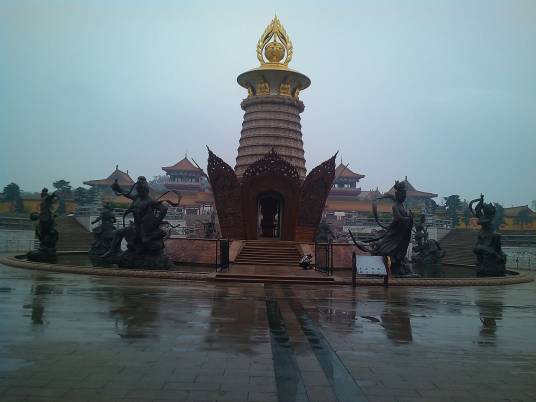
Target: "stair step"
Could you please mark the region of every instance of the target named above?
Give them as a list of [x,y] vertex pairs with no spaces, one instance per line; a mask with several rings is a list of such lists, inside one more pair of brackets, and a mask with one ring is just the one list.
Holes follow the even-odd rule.
[[242,252],[264,252],[268,251],[278,253],[298,253],[298,249],[281,249],[273,248],[275,249],[267,248],[250,248],[244,247],[243,249],[242,247]]
[[284,266],[299,267],[299,264],[295,263],[275,262],[269,262],[265,261],[261,262],[255,261],[235,261],[235,264],[244,265],[265,265],[280,266]]
[[279,257],[271,255],[260,255],[250,256],[244,255],[240,255],[235,259],[240,260],[254,260],[273,261],[271,260],[277,261],[296,261],[296,263],[298,263],[300,259],[298,257],[294,258],[283,257]]
[[251,278],[280,279],[293,280],[300,279],[304,279],[316,281],[334,281],[335,279],[334,277],[322,276],[297,275],[278,275],[256,274],[247,274],[225,273],[217,273],[216,277],[242,278]]
[[264,258],[268,257],[281,258],[291,259],[295,258],[299,259],[301,257],[297,254],[287,255],[264,253],[253,253],[255,254],[249,253],[240,253],[240,257],[244,257],[259,258],[257,257]]
[[299,265],[299,260],[297,259],[285,259],[265,258],[240,258],[240,257],[234,260],[237,262],[247,263],[249,262],[257,264],[261,264],[265,262],[272,263],[276,263],[284,265]]
[[216,276],[215,279],[216,281],[229,282],[234,282],[257,283],[262,282],[296,284],[296,283],[307,284],[313,284],[334,285],[337,283],[333,278],[329,277],[325,277],[321,278],[323,280],[312,280],[312,278],[302,277],[290,277],[282,278],[274,276],[253,276],[249,277],[233,276],[235,277],[227,276]]

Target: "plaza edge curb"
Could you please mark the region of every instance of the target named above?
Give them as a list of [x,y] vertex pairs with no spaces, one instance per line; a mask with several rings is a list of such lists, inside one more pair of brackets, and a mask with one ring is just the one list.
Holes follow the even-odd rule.
[[[65,265],[61,265],[19,260],[11,256],[0,256],[0,262],[10,267],[34,270],[46,272],[80,274],[117,277],[148,278],[153,279],[189,280],[196,281],[215,281],[215,273],[196,273],[171,271],[136,270],[112,268],[95,268]],[[530,273],[519,273],[516,275],[507,277],[485,278],[447,278],[443,279],[429,278],[391,278],[389,282],[389,286],[404,286],[433,287],[437,286],[446,287],[469,286],[493,286],[526,283],[534,281],[534,276]],[[383,286],[383,279],[368,278],[361,278],[357,281],[359,286]],[[336,285],[352,285],[352,280],[338,277],[331,286]]]

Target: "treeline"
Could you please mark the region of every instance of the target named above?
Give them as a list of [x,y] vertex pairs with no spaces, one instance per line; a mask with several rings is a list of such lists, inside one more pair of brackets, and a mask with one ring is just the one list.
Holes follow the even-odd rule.
[[[85,205],[94,202],[98,197],[98,193],[95,188],[87,189],[83,187],[72,188],[69,181],[61,179],[52,183],[52,184],[60,199],[57,213],[64,214],[66,210],[65,202],[73,201],[79,205]],[[3,188],[3,201],[11,203],[14,205],[14,211],[17,213],[22,213],[27,212],[25,209],[22,194],[23,192],[18,184],[12,182]]]
[[[466,200],[461,200],[459,195],[452,195],[444,198],[447,218],[451,220],[452,227],[457,227],[462,221],[466,228],[468,227],[472,216],[469,207],[469,202]],[[521,209],[514,218],[514,222],[523,228],[525,224],[529,224],[535,220],[527,209]],[[493,222],[495,228],[498,228],[505,223],[505,216],[504,207],[499,203],[493,203],[496,210],[495,216]]]

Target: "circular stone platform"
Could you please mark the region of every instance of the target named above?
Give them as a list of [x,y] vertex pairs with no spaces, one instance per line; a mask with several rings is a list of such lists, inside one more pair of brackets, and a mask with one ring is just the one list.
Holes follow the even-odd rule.
[[[105,276],[162,279],[203,281],[214,281],[226,276],[226,274],[216,274],[215,269],[211,272],[160,271],[150,270],[138,270],[114,268],[88,267],[76,265],[67,265],[33,262],[17,258],[13,255],[8,256],[0,256],[0,263],[10,267],[52,272],[93,275]],[[446,287],[459,286],[492,286],[525,283],[534,281],[533,273],[510,271],[513,275],[502,277],[447,278],[390,278],[389,286],[421,286],[425,287],[440,286]],[[382,286],[384,280],[380,278],[358,278],[358,286]],[[247,282],[277,282],[277,276],[270,278],[265,275],[258,275],[257,281],[249,275]],[[336,278],[328,285],[351,285],[352,281],[347,278]],[[294,280],[291,284],[306,284],[311,283],[304,274],[303,280]],[[233,280],[240,282],[238,275],[232,273],[232,267],[229,277],[226,281]],[[77,254],[81,253],[57,253],[61,255]]]

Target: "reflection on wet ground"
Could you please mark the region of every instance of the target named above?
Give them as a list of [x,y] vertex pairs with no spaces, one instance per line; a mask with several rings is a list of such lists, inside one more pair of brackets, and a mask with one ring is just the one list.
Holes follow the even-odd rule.
[[[97,263],[93,263],[87,254],[58,254],[57,260],[54,264],[63,265],[70,265],[86,267],[108,267],[112,268],[117,266],[114,265],[107,265],[102,263],[102,261]],[[214,272],[216,268],[208,266],[202,265],[193,265],[173,264],[169,271],[196,272]]]
[[237,401],[471,401],[536,400],[536,287],[534,283],[501,287],[457,288],[365,288],[247,284],[223,284],[71,275],[22,270],[0,266],[0,401],[132,401],[170,400]]

